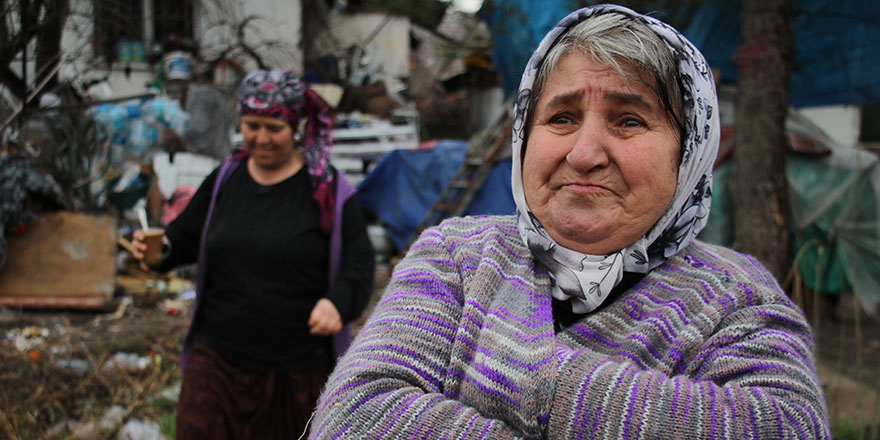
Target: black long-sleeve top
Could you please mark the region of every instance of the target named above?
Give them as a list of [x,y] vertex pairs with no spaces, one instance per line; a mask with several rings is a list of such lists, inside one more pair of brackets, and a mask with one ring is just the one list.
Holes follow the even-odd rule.
[[[338,276],[333,288],[329,290],[329,237],[321,232],[319,221],[319,208],[312,196],[308,172],[305,167],[288,179],[273,185],[261,185],[254,181],[243,164],[235,169],[220,189],[206,237],[207,275],[201,305],[194,330],[195,337],[213,347],[231,364],[254,371],[287,371],[332,363],[332,338],[309,335],[307,321],[316,302],[323,297],[332,300],[345,323],[357,318],[367,303],[373,287],[374,255],[366,230],[366,224],[362,209],[356,197],[350,197],[342,208],[342,257]],[[217,171],[207,177],[186,208],[167,228],[166,233],[171,245],[171,255],[156,269],[165,270],[196,261],[200,237]]]

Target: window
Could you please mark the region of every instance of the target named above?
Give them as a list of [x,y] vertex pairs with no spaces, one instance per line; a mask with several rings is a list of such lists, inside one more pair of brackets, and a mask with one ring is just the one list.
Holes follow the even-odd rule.
[[153,41],[160,44],[168,50],[177,49],[170,46],[178,44],[185,46],[187,41],[191,42],[193,38],[193,4],[192,0],[153,0]]
[[94,0],[95,13],[94,44],[96,56],[102,57],[108,61],[146,61],[148,49],[156,43],[165,51],[187,48],[187,42],[193,41],[193,0]]
[[130,43],[144,43],[144,34],[143,29],[144,19],[143,2],[127,0],[94,0],[95,15],[94,42],[96,55],[102,57],[109,62],[118,60],[122,54],[123,59],[126,55],[125,48],[127,44],[130,57]]
[[859,135],[859,142],[865,142],[876,143],[880,142],[880,104],[867,104],[862,106],[861,117],[861,121]]

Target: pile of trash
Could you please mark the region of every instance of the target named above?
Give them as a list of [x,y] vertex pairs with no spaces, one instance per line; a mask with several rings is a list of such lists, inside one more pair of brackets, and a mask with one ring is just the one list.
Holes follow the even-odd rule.
[[188,321],[186,305],[178,304],[173,314],[163,301],[142,308],[121,301],[116,310],[97,314],[33,312],[14,312],[10,309],[0,309],[0,400],[5,421],[0,425],[0,438],[59,438],[92,439],[96,438],[163,439],[172,436],[175,409],[180,387],[179,366],[180,341]]
[[88,115],[103,126],[111,142],[110,159],[111,164],[121,164],[128,160],[144,159],[150,151],[161,146],[168,137],[180,136],[187,131],[191,116],[181,108],[178,102],[163,96],[147,99],[138,99],[117,103],[102,103],[89,109]]

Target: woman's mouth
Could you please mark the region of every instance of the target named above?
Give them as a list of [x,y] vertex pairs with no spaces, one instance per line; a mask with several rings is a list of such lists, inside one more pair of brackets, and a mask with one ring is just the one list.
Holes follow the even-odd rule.
[[258,146],[252,148],[252,151],[258,153],[269,153],[274,152],[275,148],[271,146]]
[[578,195],[595,195],[604,194],[610,191],[606,188],[599,185],[588,183],[569,183],[561,186],[561,188]]

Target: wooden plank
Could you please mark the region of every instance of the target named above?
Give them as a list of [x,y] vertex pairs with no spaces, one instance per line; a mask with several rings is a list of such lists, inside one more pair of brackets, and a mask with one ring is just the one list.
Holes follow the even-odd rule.
[[340,141],[357,140],[373,138],[389,138],[395,136],[404,136],[408,138],[417,139],[417,127],[414,125],[404,125],[398,126],[390,125],[388,126],[346,128],[342,129],[338,128],[333,130],[333,137],[334,141]]
[[66,298],[46,297],[6,297],[0,296],[0,306],[7,307],[36,308],[52,308],[75,309],[104,309],[108,301],[104,298],[100,297],[82,298],[70,297]]
[[28,223],[26,231],[18,236],[8,237],[7,260],[0,272],[0,305],[20,306],[25,307],[100,308],[113,297],[116,275],[116,246],[117,222],[114,216],[69,212],[45,213]]

